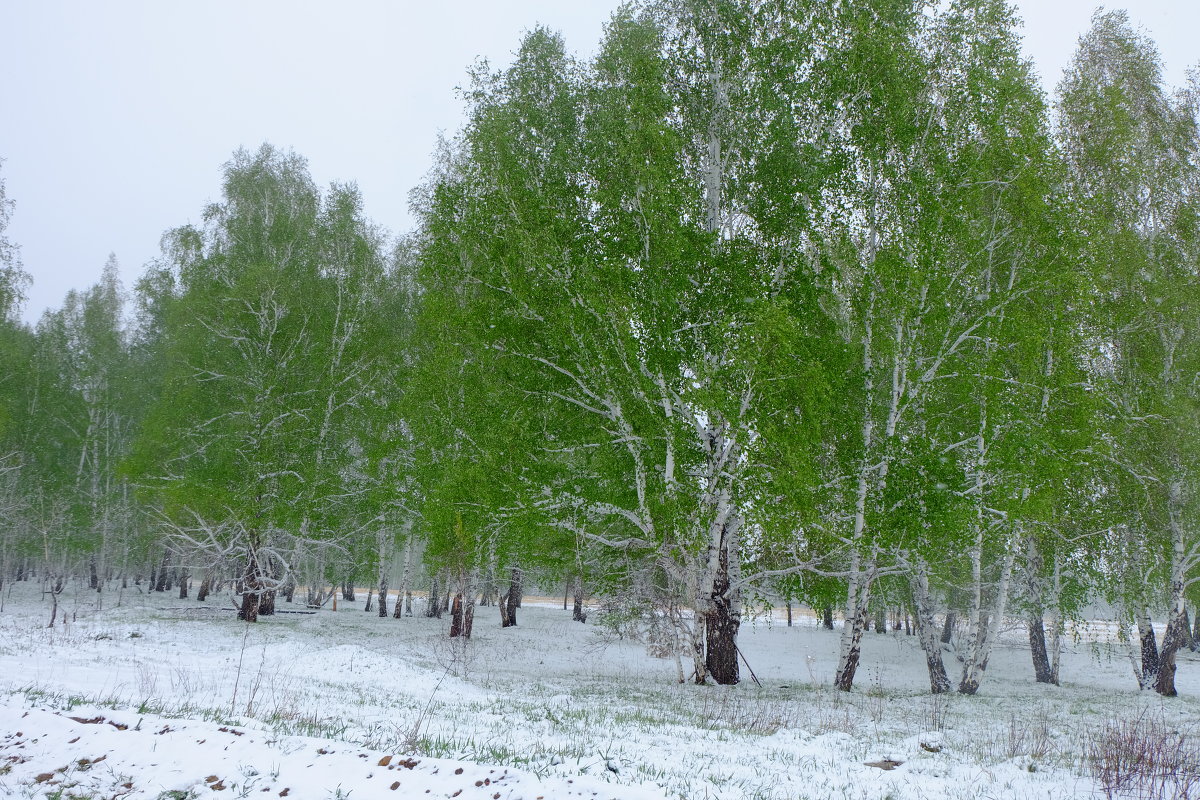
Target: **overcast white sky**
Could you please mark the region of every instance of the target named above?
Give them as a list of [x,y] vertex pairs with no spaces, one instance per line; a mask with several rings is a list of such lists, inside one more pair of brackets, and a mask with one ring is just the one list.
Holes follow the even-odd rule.
[[[116,253],[127,289],[156,254],[164,230],[198,219],[203,205],[219,198],[220,168],[238,146],[255,147],[266,140],[304,155],[318,184],[355,179],[363,191],[368,215],[396,232],[408,229],[407,194],[426,172],[438,132],[456,130],[462,118],[455,90],[478,55],[499,66],[507,62],[523,31],[539,22],[562,32],[573,51],[592,54],[617,0],[350,0],[346,2],[248,0],[0,0],[0,159],[9,197],[18,203],[7,237],[21,246],[24,265],[35,279],[23,317],[34,322],[46,308],[59,305],[67,290],[93,284],[110,252]],[[1096,5],[1093,0],[1019,0],[1026,23],[1026,48],[1052,91]],[[1200,63],[1200,3],[1195,0],[1131,0],[1123,5],[1159,44],[1170,84],[1182,84],[1186,68]]]

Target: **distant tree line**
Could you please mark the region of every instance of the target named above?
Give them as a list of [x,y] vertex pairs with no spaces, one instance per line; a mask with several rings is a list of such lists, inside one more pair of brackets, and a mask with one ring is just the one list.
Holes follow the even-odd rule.
[[[1165,88],[1156,47],[1120,12],[1097,12],[1050,105],[1022,53],[1013,10],[1002,0],[771,3],[760,0],[644,0],[615,13],[594,59],[579,61],[550,30],[528,32],[508,69],[476,65],[464,94],[469,122],[440,148],[426,182],[412,194],[417,229],[396,240],[367,220],[354,184],[317,188],[300,156],[267,145],[225,164],[222,199],[204,210],[201,224],[167,231],[160,256],[126,296],[111,258],[99,282],[28,327],[16,317],[28,276],[4,234],[12,203],[0,195],[0,581],[37,576],[52,597],[72,578],[102,590],[111,585],[232,587],[249,622],[303,586],[310,606],[369,584],[381,617],[410,612],[414,587],[429,591],[428,613],[452,612],[451,635],[469,636],[476,600],[499,604],[503,625],[515,624],[524,581],[564,587],[582,620],[585,594],[602,598],[607,614],[647,625],[682,681],[739,682],[738,630],[747,604],[802,602],[844,619],[835,685],[852,689],[865,631],[903,617],[926,653],[931,691],[977,692],[1005,618],[1026,622],[1036,681],[1056,684],[1066,626],[1093,600],[1115,608],[1139,686],[1173,696],[1177,652],[1194,643],[1188,611],[1200,598],[1200,74],[1178,92]],[[950,675],[942,646],[957,627],[959,663]],[[399,569],[402,587],[389,609],[389,582]]]

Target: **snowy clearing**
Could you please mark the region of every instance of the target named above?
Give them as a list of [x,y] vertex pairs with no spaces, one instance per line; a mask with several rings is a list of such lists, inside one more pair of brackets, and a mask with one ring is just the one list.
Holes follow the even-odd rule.
[[[763,686],[676,686],[672,662],[650,656],[642,643],[618,638],[597,624],[575,624],[560,607],[525,605],[517,628],[500,629],[496,608],[478,608],[474,639],[465,647],[446,638],[447,620],[381,618],[361,612],[361,603],[311,615],[282,614],[248,627],[218,605],[128,591],[121,598],[82,591],[64,599],[69,622],[48,630],[49,608],[29,583],[13,585],[0,618],[0,795],[7,797],[109,797],[154,798],[279,796],[293,798],[451,797],[468,798],[780,798],[1103,798],[1088,758],[1109,726],[1135,719],[1192,737],[1200,720],[1200,665],[1195,654],[1184,655],[1175,700],[1136,690],[1124,647],[1111,643],[1105,625],[1085,626],[1064,658],[1062,688],[1034,684],[1022,629],[1007,632],[977,697],[928,696],[923,656],[913,636],[868,634],[861,689],[849,695],[831,689],[838,636],[800,615],[794,628],[763,616],[744,626],[739,644]],[[1188,786],[1154,789],[1167,798]]]

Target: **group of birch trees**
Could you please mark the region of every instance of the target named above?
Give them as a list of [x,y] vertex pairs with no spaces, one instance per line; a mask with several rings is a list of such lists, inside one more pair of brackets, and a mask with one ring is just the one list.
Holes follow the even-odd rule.
[[[445,149],[417,203],[419,275],[427,315],[418,328],[441,343],[442,385],[466,385],[482,404],[446,407],[457,440],[481,459],[503,446],[506,466],[487,472],[489,500],[474,505],[467,538],[510,523],[567,536],[630,585],[650,586],[678,644],[680,679],[738,681],[737,631],[746,594],[772,592],[844,608],[838,687],[851,689],[871,608],[897,603],[911,607],[934,691],[977,692],[1003,620],[1014,612],[1027,620],[1037,680],[1057,683],[1064,617],[1102,593],[1139,635],[1128,637],[1141,686],[1172,694],[1175,655],[1188,640],[1187,601],[1199,567],[1194,447],[1197,421],[1197,87],[1166,91],[1153,45],[1120,13],[1099,13],[1063,79],[1053,112],[1023,57],[1012,9],[1002,2],[836,4],[739,2],[635,4],[613,16],[595,59],[581,63],[551,31],[532,30],[506,71],[479,68],[466,95],[470,122]],[[950,610],[963,621],[957,682],[943,661],[941,617]],[[1167,634],[1159,650],[1150,611],[1166,609]]]
[[[302,584],[317,606],[327,585],[372,583],[386,617],[389,575],[404,561],[402,595],[413,586],[417,542],[435,594],[457,595],[455,633],[469,636],[474,598],[495,598],[513,625],[523,571],[575,587],[577,619],[586,590],[639,613],[684,681],[739,682],[738,632],[746,603],[800,602],[843,611],[837,687],[852,689],[865,630],[883,607],[907,608],[928,664],[931,692],[977,692],[1005,619],[1026,622],[1036,681],[1057,683],[1065,624],[1090,600],[1112,604],[1140,686],[1170,696],[1200,582],[1200,335],[1200,83],[1169,92],[1153,44],[1120,12],[1097,12],[1051,103],[1021,53],[1018,23],[1006,2],[646,0],[616,12],[593,59],[574,58],[556,33],[533,28],[503,71],[478,63],[463,94],[469,122],[440,148],[426,182],[412,194],[417,228],[397,243],[367,221],[353,185],[317,189],[300,157],[266,146],[227,163],[222,197],[196,225],[168,231],[126,314],[115,265],[31,329],[15,319],[25,275],[13,247],[0,237],[0,513],[3,581],[34,563],[50,589],[84,573],[92,586],[171,570],[186,591],[189,569],[210,583],[232,577],[247,621]],[[958,619],[957,660],[946,664],[943,633]],[[0,236],[10,210],[0,192]]]

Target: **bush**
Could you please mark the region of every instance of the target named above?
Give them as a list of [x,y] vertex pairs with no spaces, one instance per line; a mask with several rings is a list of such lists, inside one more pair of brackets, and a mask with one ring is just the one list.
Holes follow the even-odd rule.
[[1136,798],[1148,800],[1175,798],[1183,800],[1200,796],[1200,743],[1195,732],[1174,729],[1161,720],[1152,718],[1143,713],[1131,720],[1110,721],[1088,742],[1086,759],[1092,774],[1107,798]]

